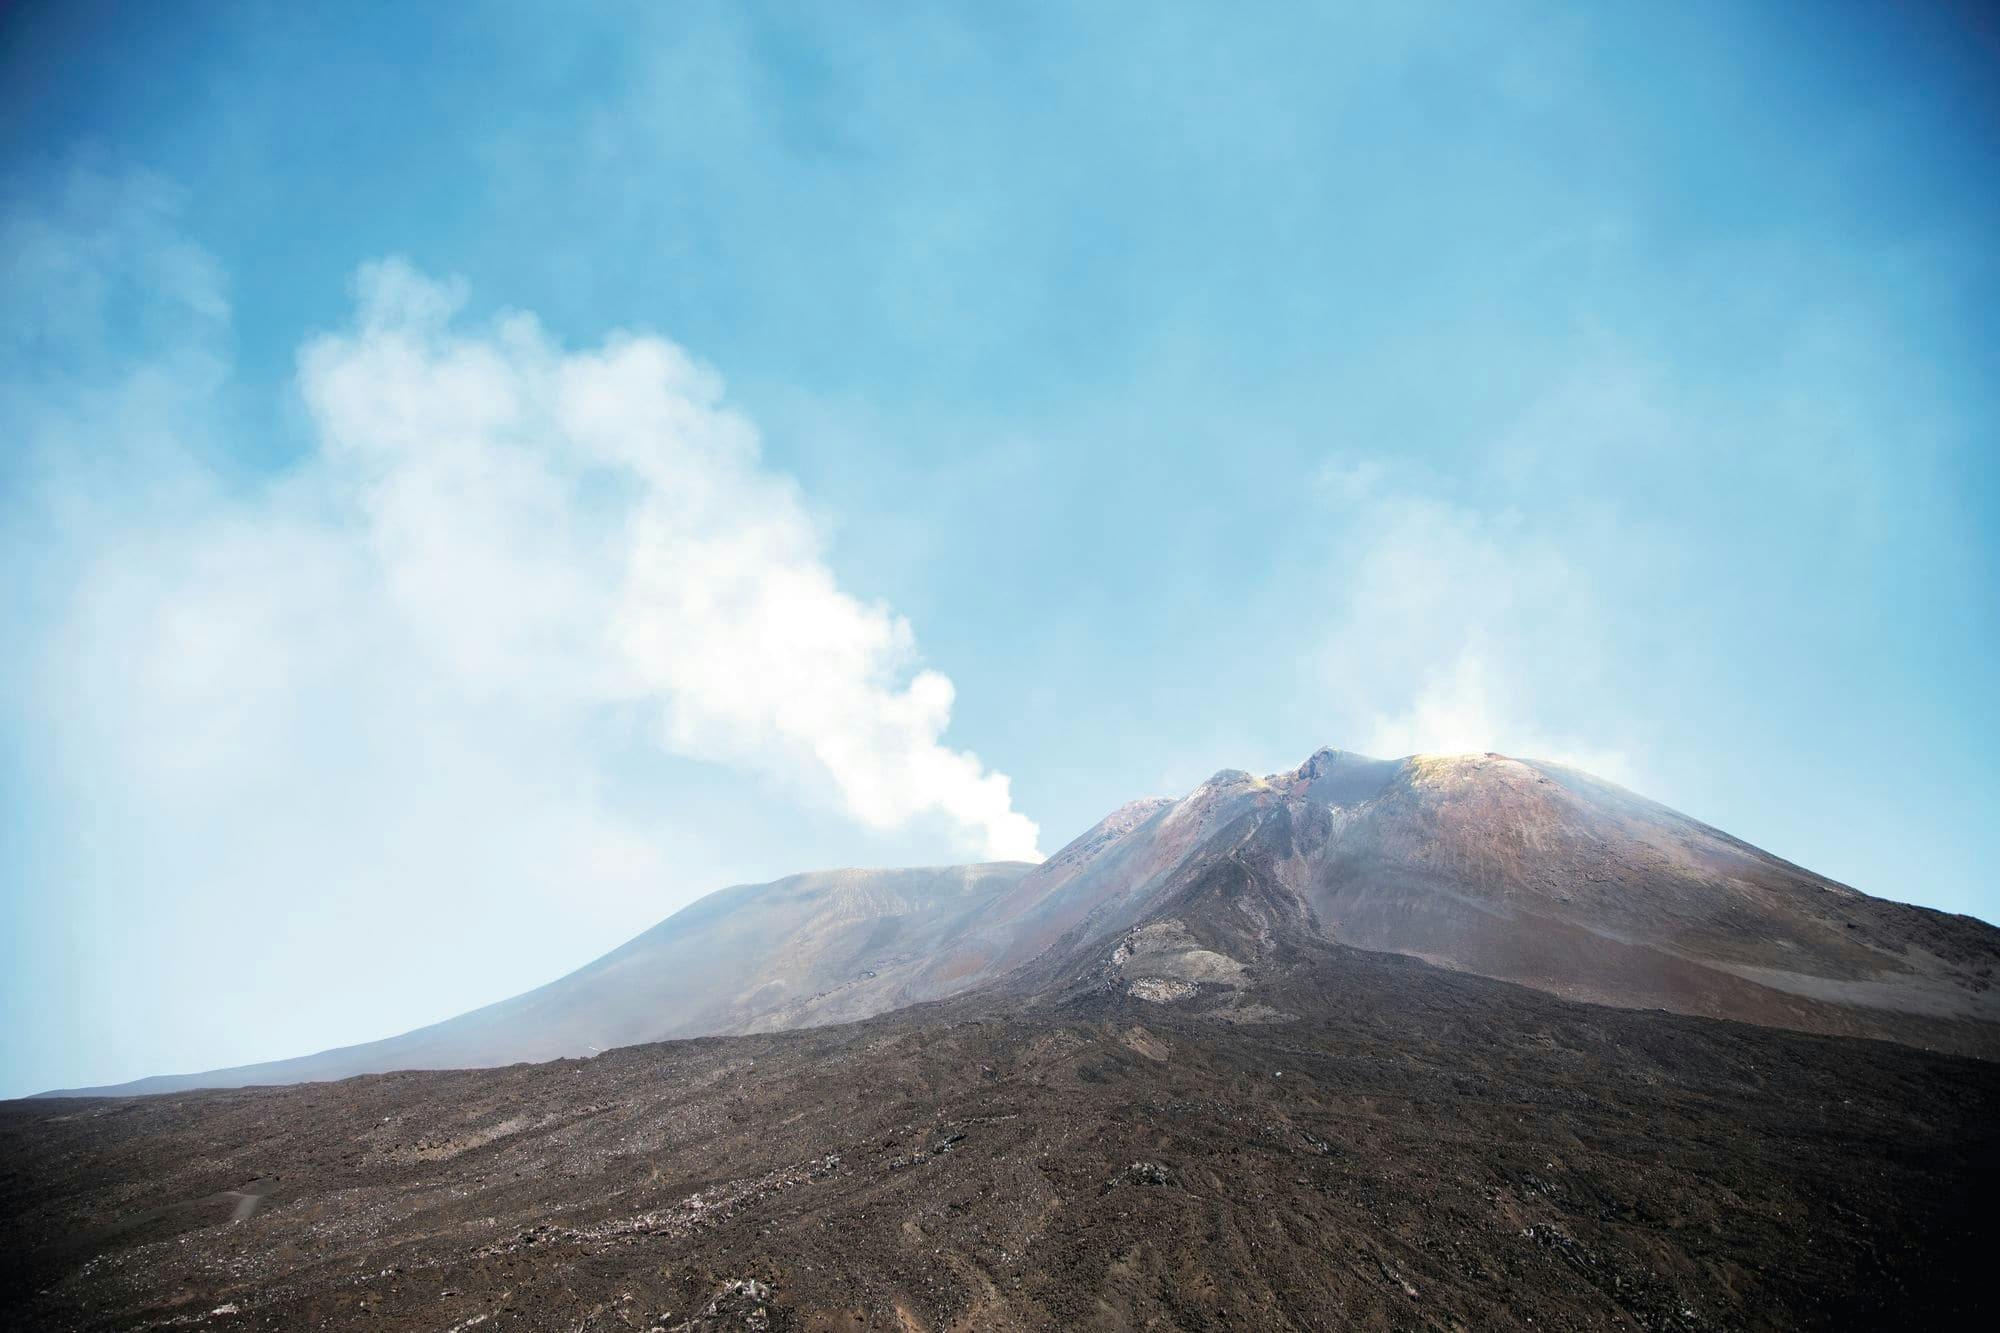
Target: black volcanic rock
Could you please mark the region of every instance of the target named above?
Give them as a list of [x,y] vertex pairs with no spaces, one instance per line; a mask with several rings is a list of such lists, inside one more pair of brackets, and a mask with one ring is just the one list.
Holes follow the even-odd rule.
[[[1531,990],[1278,929],[1266,964],[1237,986],[1200,983],[1187,1001],[1154,1004],[1081,950],[1037,988],[982,992],[842,1026],[624,1048],[593,1059],[109,1101],[41,1100],[0,1105],[0,1326],[35,1330],[218,1329],[537,1330],[695,1328],[848,1329],[1580,1329],[1975,1328],[1991,1320],[1985,1212],[2000,1175],[2000,1065],[1887,1044],[1568,1002]],[[1286,908],[1261,851],[1212,860],[1173,901],[1184,949],[1243,952]],[[270,1181],[256,1214],[233,1223],[236,1191]]]
[[[847,1024],[624,1047],[584,1060],[111,1100],[43,1099],[0,1106],[0,1327],[457,1330],[769,1329],[1962,1328],[1991,1322],[1986,1210],[2000,1179],[2000,1064],[1911,1048],[1926,1036],[1978,1045],[1986,1020],[1800,996],[1801,977],[1976,999],[1991,929],[1856,895],[1581,774],[1489,756],[1403,761],[1330,801],[1313,785],[1366,769],[1317,756],[1299,771],[1260,780],[1227,773],[1176,804],[1126,810],[1063,855],[979,889],[980,911],[898,984],[917,988],[970,957],[974,979],[954,995]],[[1575,1001],[1550,994],[1580,977],[1631,998],[1707,974],[1688,1002],[1800,1004],[1776,1017],[1797,1026],[1878,1023],[1897,1043]],[[1692,969],[1619,973],[1635,955],[1591,943],[1611,939]],[[1466,966],[1565,969],[1522,986],[1471,974]],[[803,922],[824,920],[827,891],[794,886]],[[1741,974],[1786,960],[1789,991]],[[1435,950],[1446,968],[1382,949]]]

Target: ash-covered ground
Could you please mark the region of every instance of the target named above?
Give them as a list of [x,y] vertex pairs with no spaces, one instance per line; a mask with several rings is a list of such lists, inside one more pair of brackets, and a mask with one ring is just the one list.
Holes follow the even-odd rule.
[[0,1328],[509,1330],[744,1329],[1694,1329],[1982,1327],[1993,1317],[1990,1217],[2000,1179],[2000,1066],[1897,1046],[1578,1004],[1401,958],[1324,945],[1282,952],[1249,989],[1157,1003],[1088,983],[1037,998],[978,995],[838,1028],[627,1048],[586,1061],[107,1101],[30,1101],[0,1107]]

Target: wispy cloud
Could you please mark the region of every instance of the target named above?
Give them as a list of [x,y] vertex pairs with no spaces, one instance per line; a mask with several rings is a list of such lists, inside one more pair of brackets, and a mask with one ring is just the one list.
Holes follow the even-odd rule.
[[1350,716],[1365,719],[1356,747],[1379,755],[1492,750],[1571,763],[1607,777],[1630,779],[1634,760],[1617,738],[1576,736],[1561,723],[1599,682],[1604,647],[1602,594],[1592,573],[1573,558],[1562,541],[1506,505],[1483,506],[1454,498],[1439,478],[1379,457],[1342,457],[1326,463],[1319,479],[1336,535],[1326,632],[1318,646],[1320,673]]

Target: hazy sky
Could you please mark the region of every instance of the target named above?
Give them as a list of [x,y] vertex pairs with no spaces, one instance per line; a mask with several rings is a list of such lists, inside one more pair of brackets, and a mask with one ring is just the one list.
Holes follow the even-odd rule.
[[1575,761],[1865,891],[1997,919],[2000,588],[2000,41],[1973,5],[1350,6],[714,5],[9,5],[0,10],[0,266],[0,1094],[273,1058],[388,1034],[520,991],[584,962],[708,889],[826,865],[918,863],[1049,852],[1125,799],[1182,792],[1221,766],[1276,771],[1326,743],[1377,753],[1484,748]]

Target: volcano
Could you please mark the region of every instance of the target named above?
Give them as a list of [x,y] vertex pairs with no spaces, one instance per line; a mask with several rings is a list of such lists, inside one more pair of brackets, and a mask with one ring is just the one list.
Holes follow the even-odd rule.
[[[1165,912],[1220,860],[1254,858],[1269,868],[1256,911],[1266,915],[1212,976],[1152,977],[1163,1003],[1230,986],[1289,935],[1384,951],[1589,1002],[1714,1017],[1820,1033],[1867,1036],[1992,1058],[2000,1054],[2000,932],[1980,921],[1868,896],[1820,877],[1624,789],[1565,766],[1492,754],[1422,755],[1388,761],[1322,748],[1297,769],[1261,778],[1225,769],[1179,800],[1145,799],[1120,807],[1045,862],[809,873],[710,894],[600,959],[539,989],[397,1037],[270,1063],[78,1091],[106,1095],[332,1079],[400,1069],[481,1067],[595,1054],[618,1046],[696,1036],[775,1031],[851,1020],[972,991],[1035,963],[1041,973]],[[1119,966],[1152,975],[1169,963],[1128,961]]]
[[1835,884],[1623,789],[1559,765],[1486,754],[1376,759],[1325,749],[1283,774],[1219,773],[1182,798],[1126,804],[1043,863],[808,874],[712,894],[581,970],[512,1000],[384,1041],[287,1061],[0,1105],[0,1325],[41,1328],[860,1330],[1959,1327],[1990,1323],[1988,1205],[2000,1177],[2000,1018],[1991,987],[2000,930]]

